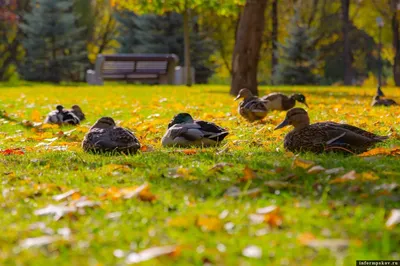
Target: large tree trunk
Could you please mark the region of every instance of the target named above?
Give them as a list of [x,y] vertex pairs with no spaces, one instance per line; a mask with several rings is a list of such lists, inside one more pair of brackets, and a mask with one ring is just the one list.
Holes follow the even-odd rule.
[[258,95],[257,84],[257,70],[259,58],[259,54],[262,41],[262,35],[264,30],[265,20],[265,11],[268,0],[247,0],[243,12],[241,16],[234,50],[232,58],[232,81],[230,94],[237,95],[240,89],[247,88],[252,91],[253,95]]
[[190,47],[190,34],[189,15],[189,11],[186,7],[187,0],[185,2],[185,9],[183,14],[184,40],[184,62],[186,73],[186,85],[191,87],[192,83],[192,73],[191,68]]
[[272,13],[271,17],[272,21],[272,32],[271,36],[272,40],[271,61],[271,79],[273,82],[278,62],[278,12],[278,0],[273,0],[272,5]]
[[349,12],[350,0],[341,0],[342,18],[342,30],[344,46],[343,47],[344,72],[344,85],[351,85],[352,83],[352,65],[351,50],[351,46],[349,36],[350,25],[349,16]]
[[393,71],[394,81],[396,86],[400,86],[400,42],[399,37],[400,39],[399,28],[399,20],[397,16],[397,5],[399,1],[397,0],[392,0],[392,13],[393,11],[392,20],[392,38],[393,38],[392,42],[394,53],[395,53],[393,63]]

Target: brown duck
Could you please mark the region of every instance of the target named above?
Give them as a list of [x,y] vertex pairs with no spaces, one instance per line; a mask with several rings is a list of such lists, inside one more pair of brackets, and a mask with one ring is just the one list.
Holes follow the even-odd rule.
[[295,128],[285,136],[284,143],[285,149],[294,152],[309,152],[320,153],[329,151],[357,153],[362,153],[375,144],[389,138],[386,136],[380,136],[351,125],[335,123],[336,122],[323,122],[311,124],[307,112],[301,108],[293,108],[287,112],[285,120],[274,129],[279,129],[291,124]]
[[82,143],[82,147],[85,152],[91,152],[98,153],[107,152],[130,153],[135,153],[140,147],[140,143],[132,132],[124,128],[116,126],[115,121],[110,117],[102,117],[92,126],[87,134],[86,134]]
[[254,122],[254,121],[263,119],[267,114],[268,110],[264,102],[259,98],[253,95],[249,89],[245,88],[244,88],[239,91],[239,93],[235,99],[235,101],[240,99],[243,98],[244,100],[239,104],[238,109],[239,114],[244,118],[250,122]]
[[294,107],[297,101],[302,103],[308,107],[305,96],[302,94],[297,93],[292,95],[288,96],[284,94],[275,92],[276,93],[271,93],[265,96],[261,97],[261,101],[262,99],[266,104],[268,110],[288,110]]
[[385,96],[383,92],[380,87],[381,86],[378,86],[376,94],[373,98],[371,105],[371,106],[375,107],[376,106],[387,106],[398,105],[394,100],[390,99],[384,98]]

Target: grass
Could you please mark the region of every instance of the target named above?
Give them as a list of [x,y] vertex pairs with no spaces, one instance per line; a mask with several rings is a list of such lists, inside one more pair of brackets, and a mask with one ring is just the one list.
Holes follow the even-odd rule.
[[[343,166],[344,171],[330,176],[324,173],[310,174],[301,167],[292,167],[293,155],[283,150],[283,138],[289,128],[279,131],[272,130],[285,116],[285,112],[273,112],[262,122],[250,124],[239,117],[236,111],[237,104],[228,94],[228,86],[197,85],[193,87],[143,86],[111,84],[102,87],[34,85],[22,87],[9,87],[4,83],[0,88],[0,107],[17,119],[40,120],[60,102],[67,107],[79,103],[89,119],[67,136],[60,136],[60,131],[67,132],[75,128],[50,127],[40,132],[0,119],[0,149],[23,148],[25,155],[0,155],[1,195],[0,221],[3,229],[0,239],[0,265],[113,265],[124,264],[126,254],[155,246],[178,245],[177,252],[147,261],[142,265],[202,265],[208,262],[217,265],[355,265],[355,259],[400,259],[400,227],[384,228],[390,209],[399,208],[399,192],[379,189],[381,184],[398,184],[400,169],[398,158],[377,156],[365,158],[356,156],[300,154],[302,158],[329,169]],[[262,94],[272,90],[304,93],[310,106],[309,113],[312,121],[332,120],[357,125],[380,134],[388,134],[390,128],[399,132],[400,108],[370,108],[369,103],[374,92],[374,88],[314,87],[261,87]],[[172,115],[182,111],[189,112],[196,118],[213,121],[229,130],[231,134],[221,147],[216,148],[178,151],[161,147],[160,140]],[[84,154],[79,145],[89,126],[102,116],[111,116],[121,125],[132,129],[143,144],[155,150],[130,156],[105,156]],[[98,207],[86,208],[84,212],[67,215],[56,221],[50,216],[36,216],[34,212],[51,204],[61,204],[51,198],[71,189],[79,189],[80,195],[101,203]],[[117,189],[141,185],[146,182],[150,184],[149,191],[158,198],[152,202],[135,198],[125,200],[118,197]],[[283,221],[280,227],[273,221],[254,224],[249,218],[257,209],[272,205],[279,206],[280,211],[268,217]],[[47,235],[59,235],[69,231],[64,228],[70,228],[69,236],[39,247],[24,248],[21,240]],[[308,239],[344,239],[349,241],[348,248],[339,250],[334,247],[313,249],[307,246]],[[334,184],[329,182],[354,169],[359,176],[375,177]],[[256,245],[262,249],[262,259],[244,257],[241,252],[249,245]],[[223,196],[225,192],[234,186],[245,192],[258,187],[259,193],[234,197]],[[282,189],[267,187],[264,182],[271,180],[287,180],[287,176],[292,176]],[[256,172],[256,178],[241,182],[246,166]],[[119,199],[104,198],[98,190],[115,187],[112,196]],[[396,136],[379,146],[389,148],[400,144]],[[209,170],[219,162],[232,163],[220,171]],[[400,98],[400,90],[385,89],[385,94]],[[116,250],[123,250],[124,257],[115,256]],[[66,150],[56,150],[61,146]]]

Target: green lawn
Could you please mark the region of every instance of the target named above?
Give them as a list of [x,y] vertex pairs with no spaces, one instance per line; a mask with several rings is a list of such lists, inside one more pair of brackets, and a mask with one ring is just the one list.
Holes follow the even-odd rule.
[[[192,87],[145,86],[110,84],[102,87],[35,85],[20,87],[9,87],[4,83],[0,88],[0,108],[18,120],[40,120],[60,102],[67,108],[79,103],[88,118],[80,127],[28,129],[16,123],[0,119],[0,149],[23,148],[24,155],[0,155],[1,195],[0,221],[4,230],[0,235],[0,265],[124,265],[128,253],[141,251],[151,247],[177,245],[173,253],[146,261],[142,265],[202,265],[209,263],[216,265],[355,265],[356,259],[400,259],[400,226],[385,227],[390,211],[400,206],[400,196],[398,184],[400,177],[399,157],[391,156],[360,157],[356,156],[300,154],[300,157],[328,169],[343,167],[342,171],[333,174],[321,173],[308,173],[304,167],[309,163],[294,162],[294,155],[283,150],[283,139],[289,128],[278,131],[272,130],[285,116],[285,112],[273,112],[262,122],[249,124],[236,113],[237,104],[228,93],[228,86],[199,85]],[[370,101],[375,88],[313,87],[261,87],[263,93],[275,90],[286,92],[301,92],[306,95],[312,122],[329,120],[353,124],[380,134],[392,133],[391,140],[378,146],[389,148],[400,145],[400,108],[370,108]],[[182,111],[191,113],[193,117],[212,121],[228,129],[230,134],[219,148],[190,150],[161,148],[160,141],[172,116]],[[131,156],[107,156],[84,154],[79,145],[89,126],[102,116],[111,116],[121,125],[134,131],[147,150]],[[84,197],[98,205],[79,208],[57,220],[52,215],[38,216],[34,212],[49,205],[73,205]],[[124,188],[129,191],[147,182],[150,187],[137,197],[123,199]],[[243,255],[243,250],[250,245],[258,246],[262,251],[262,258],[250,258]],[[50,244],[31,246],[25,239],[50,235]],[[264,215],[254,216],[257,209],[274,205],[280,210]],[[53,197],[73,189],[80,190],[71,197],[57,201]],[[400,89],[385,89],[386,94],[400,100]],[[354,180],[336,179],[353,170],[357,173]],[[238,196],[224,195],[236,189],[241,191]],[[218,163],[230,163],[219,169],[210,169]],[[338,238],[344,242],[338,247]],[[245,167],[252,169],[245,174]]]

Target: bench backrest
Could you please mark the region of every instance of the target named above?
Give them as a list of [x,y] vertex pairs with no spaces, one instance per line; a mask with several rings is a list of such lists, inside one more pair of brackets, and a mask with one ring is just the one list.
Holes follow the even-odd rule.
[[168,74],[169,68],[173,67],[174,68],[178,61],[178,57],[173,54],[114,54],[112,55],[98,55],[96,62],[96,71],[100,71],[105,78],[109,77],[118,78],[118,77],[123,78],[128,76],[132,74],[148,74],[156,76],[162,74]]

